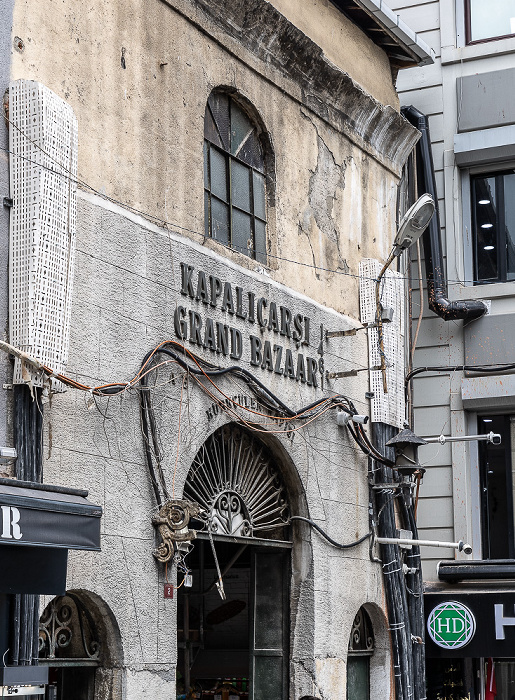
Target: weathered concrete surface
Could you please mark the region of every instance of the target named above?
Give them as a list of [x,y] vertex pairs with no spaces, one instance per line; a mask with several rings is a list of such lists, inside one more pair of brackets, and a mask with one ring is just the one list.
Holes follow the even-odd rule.
[[[0,120],[0,288],[0,337],[4,340],[8,340],[8,271],[9,227],[8,208],[3,205],[3,198],[9,196],[8,133],[3,114],[4,92],[8,85],[10,77],[12,46],[12,20],[14,4],[14,0],[0,0],[0,16],[2,20],[0,24],[0,108],[2,116]],[[3,384],[11,382],[12,373],[11,366],[5,354],[1,352],[0,357],[0,445],[12,445],[12,429],[9,398],[7,391],[2,388]],[[0,465],[0,474],[9,472],[4,465]]]
[[[175,601],[163,599],[164,570],[151,555],[156,542],[151,520],[155,506],[144,460],[137,396],[132,392],[88,409],[83,393],[68,390],[46,407],[45,480],[89,489],[91,500],[103,506],[101,553],[70,553],[68,587],[95,592],[111,610],[119,626],[124,660],[124,698],[137,700],[145,689],[152,689],[152,697],[164,698],[172,692],[176,658]],[[299,349],[318,358],[318,327],[351,326],[353,321],[286,288],[262,274],[252,273],[203,247],[123,213],[113,205],[108,208],[96,197],[82,195],[79,199],[79,221],[75,293],[68,374],[90,384],[133,377],[144,355],[164,338],[175,338],[173,315],[181,304],[201,314],[220,318],[241,331],[245,348],[255,325],[181,295],[181,261],[260,295],[311,317],[313,334],[309,345]],[[380,611],[383,605],[380,567],[369,559],[367,542],[347,552],[336,551],[308,529],[297,542],[292,583],[291,684],[292,698],[314,690],[327,700],[339,700],[346,681],[346,651],[353,619],[360,606],[365,603]],[[291,508],[314,519],[338,541],[351,541],[368,531],[368,492],[365,457],[357,451],[345,430],[337,426],[332,410],[291,437],[280,434],[266,440],[284,469],[305,494]],[[223,413],[210,412],[213,401],[189,381],[180,404],[182,374],[172,364],[165,391],[156,389],[155,404],[166,478],[170,484],[176,461],[175,490],[180,496],[192,460],[208,435],[230,419]],[[366,412],[366,374],[315,388],[250,365],[247,351],[238,363],[252,371],[291,407],[303,406],[329,391],[342,391],[354,398],[359,411]],[[365,338],[359,336],[325,342],[326,369],[357,366],[365,355]],[[389,668],[388,653],[384,647],[377,657],[374,686],[382,697],[389,697],[389,678],[380,668]],[[191,350],[223,365],[233,361],[187,342]],[[230,396],[239,390],[232,380],[222,379],[218,385]],[[280,342],[296,351],[295,344],[284,337]],[[182,429],[179,444],[176,437],[180,412]],[[377,627],[378,640],[382,629],[379,615]],[[262,335],[263,340],[272,335],[267,329]]]
[[[71,104],[79,120],[79,177],[81,184],[68,374],[90,385],[133,378],[147,352],[167,338],[177,338],[174,315],[182,305],[186,320],[190,311],[229,325],[240,333],[245,351],[237,362],[251,371],[288,405],[297,409],[324,395],[341,392],[351,397],[360,413],[368,413],[366,373],[328,384],[324,373],[367,368],[366,336],[324,340],[324,332],[358,325],[358,263],[364,257],[386,258],[395,226],[397,181],[403,161],[418,135],[398,114],[386,57],[340,14],[332,36],[349,40],[331,52],[324,32],[336,16],[328,3],[305,2],[301,12],[294,3],[233,0],[129,0],[129,4],[19,1],[15,10],[13,33],[23,38],[23,49],[13,54],[12,77],[38,79]],[[45,407],[45,481],[89,489],[91,500],[103,506],[101,553],[71,553],[67,587],[96,594],[113,616],[119,631],[123,668],[116,667],[116,689],[108,700],[138,700],[145,695],[160,699],[173,695],[176,658],[176,600],[163,599],[164,572],[152,555],[156,537],[151,522],[156,507],[145,464],[137,396],[133,391],[89,407],[86,395],[69,389]],[[367,542],[349,551],[338,552],[306,528],[298,533],[293,554],[291,635],[290,700],[311,692],[326,700],[342,700],[346,681],[346,652],[354,616],[363,603],[370,607],[379,648],[372,661],[372,696],[388,698],[390,665],[379,564],[370,561]],[[268,265],[264,267],[204,236],[203,130],[206,100],[218,86],[251,105],[268,144]],[[294,487],[293,509],[316,520],[335,540],[350,542],[369,530],[366,460],[330,411],[298,432],[264,437]],[[193,457],[209,435],[229,420],[194,382],[183,383],[183,374],[173,365],[157,395],[156,414],[167,481],[175,471],[175,493],[181,494]],[[310,336],[304,345],[220,309],[181,293],[181,261],[207,273],[311,319]],[[301,353],[317,362],[317,387],[250,364],[249,337],[279,342],[296,356]],[[233,364],[235,360],[191,343],[191,326],[186,345],[216,364]],[[218,384],[228,396],[241,390],[227,377]],[[106,668],[101,687],[107,692],[110,670]],[[103,193],[127,208],[107,202]],[[153,218],[168,228],[148,223]]]
[[319,46],[330,61],[347,73],[369,94],[381,103],[399,109],[399,100],[393,84],[389,62],[384,52],[370,39],[365,43],[362,31],[345,17],[329,0],[310,0],[300,3],[295,0],[269,0],[279,11]]
[[[323,303],[330,302],[338,310],[357,317],[357,283],[339,273],[357,274],[361,257],[386,257],[395,226],[395,198],[397,174],[417,135],[395,110],[370,97],[353,80],[352,64],[343,69],[326,59],[320,48],[268,3],[179,0],[170,3],[133,1],[124,7],[96,2],[94,8],[68,0],[53,4],[51,13],[45,4],[17,3],[13,31],[22,34],[26,48],[13,57],[13,77],[32,78],[43,82],[71,104],[79,120],[79,179],[121,202],[181,228],[183,234],[199,241],[204,231],[202,142],[205,104],[213,87],[224,86],[252,102],[269,136],[275,156],[275,172],[269,172],[269,190],[274,190],[274,205],[267,211],[270,276]],[[321,193],[311,192],[311,185],[322,184],[327,162],[337,175],[322,203],[332,223],[319,210]],[[369,64],[368,39],[362,35],[362,51],[355,56],[356,63],[375,75],[376,53]],[[236,252],[224,250],[227,257],[250,269],[256,264]],[[290,265],[287,260],[294,258],[308,267]],[[210,246],[222,252],[220,245],[210,241]]]

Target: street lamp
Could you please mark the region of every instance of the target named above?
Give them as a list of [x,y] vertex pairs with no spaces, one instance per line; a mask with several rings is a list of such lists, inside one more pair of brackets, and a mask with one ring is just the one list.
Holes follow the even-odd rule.
[[424,232],[435,211],[435,204],[431,195],[426,193],[419,198],[404,215],[400,223],[391,252],[376,280],[376,308],[380,361],[383,383],[383,391],[387,394],[386,368],[383,333],[383,310],[380,299],[380,286],[382,278],[392,261],[416,242]]
[[426,193],[421,196],[404,215],[400,223],[399,228],[393,246],[393,251],[394,257],[398,257],[402,252],[410,247],[418,240],[426,228],[433,215],[435,208],[434,200],[431,195]]
[[418,455],[418,450],[419,446],[427,444],[427,441],[414,434],[409,428],[405,428],[387,442],[386,445],[395,449],[395,464],[393,468],[404,477],[411,477],[415,473],[424,471],[419,462]]

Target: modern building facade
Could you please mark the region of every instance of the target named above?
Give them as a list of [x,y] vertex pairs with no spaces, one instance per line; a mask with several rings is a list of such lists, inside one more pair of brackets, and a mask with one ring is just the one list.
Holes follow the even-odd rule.
[[[388,629],[382,567],[369,546],[371,522],[367,444],[337,416],[369,416],[367,339],[360,329],[359,264],[365,258],[385,262],[395,233],[401,171],[420,134],[401,114],[393,78],[401,67],[432,61],[428,47],[395,15],[376,2],[169,0],[120,5],[5,1],[0,62],[5,93],[0,177],[4,183],[1,241],[4,252],[2,327],[16,352],[2,357],[1,440],[17,448],[17,462],[5,465],[5,476],[81,489],[103,509],[101,552],[70,552],[66,596],[40,598],[39,663],[49,667],[48,697],[82,700],[188,697],[298,698],[308,693],[324,699],[393,697],[397,680]],[[36,642],[17,617],[10,626],[20,665],[35,662]],[[352,545],[348,550],[332,546],[312,523],[337,542]]]
[[[420,458],[426,469],[418,507],[418,524],[421,535],[440,540],[466,540],[474,549],[471,558],[458,553],[456,563],[437,566],[438,559],[455,559],[452,551],[423,550],[427,616],[438,606],[459,603],[468,607],[476,627],[455,640],[428,638],[427,656],[440,658],[430,662],[428,698],[491,698],[496,682],[498,698],[511,698],[515,692],[513,630],[508,626],[515,599],[513,563],[513,420],[514,392],[512,366],[515,357],[512,333],[514,315],[512,198],[514,113],[510,87],[515,69],[514,11],[511,3],[468,0],[441,0],[437,2],[392,2],[393,7],[435,50],[438,58],[431,67],[418,68],[398,74],[397,86],[413,122],[423,114],[429,129],[443,245],[441,257],[447,304],[439,304],[434,295],[434,255],[427,244],[418,258],[430,281],[429,291],[424,284],[423,319],[418,325],[419,297],[415,291],[413,309],[413,367],[441,367],[438,372],[424,371],[413,379],[414,429],[421,437],[485,435],[491,431],[501,436],[501,444],[478,440],[434,443],[420,449]],[[412,271],[413,286],[418,288],[419,269],[414,255]],[[459,305],[474,309],[473,315],[455,315]],[[482,300],[488,312],[482,316],[479,304]]]

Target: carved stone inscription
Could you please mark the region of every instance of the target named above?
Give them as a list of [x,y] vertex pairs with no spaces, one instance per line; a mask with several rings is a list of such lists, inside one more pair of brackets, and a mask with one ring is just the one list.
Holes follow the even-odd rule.
[[177,338],[237,361],[246,355],[251,365],[305,384],[318,388],[318,374],[324,374],[323,360],[294,351],[283,344],[290,339],[297,349],[310,346],[311,321],[309,317],[299,313],[295,313],[288,307],[262,297],[257,298],[255,293],[222,281],[216,277],[185,263],[181,263],[181,294],[209,309],[216,309],[255,326],[263,334],[267,332],[276,336],[276,340],[265,339],[250,333],[248,346],[244,347],[243,335],[239,329],[181,305],[176,308],[174,315],[174,328]]

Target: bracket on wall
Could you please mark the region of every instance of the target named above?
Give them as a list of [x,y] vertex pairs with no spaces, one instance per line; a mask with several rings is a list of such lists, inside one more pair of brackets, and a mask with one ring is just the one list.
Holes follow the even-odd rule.
[[174,553],[174,542],[188,542],[196,538],[196,531],[188,529],[190,518],[198,516],[200,512],[200,508],[198,504],[191,501],[175,499],[167,501],[159,511],[159,515],[152,519],[152,523],[158,530],[162,540],[158,547],[153,552],[154,557],[160,562],[165,563],[171,559]]

